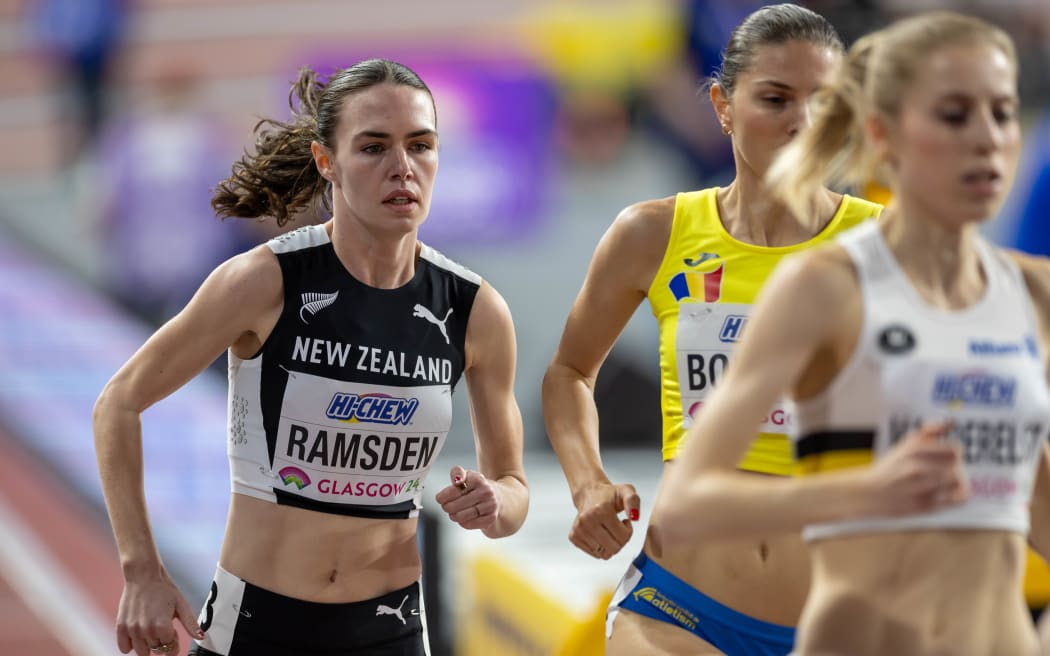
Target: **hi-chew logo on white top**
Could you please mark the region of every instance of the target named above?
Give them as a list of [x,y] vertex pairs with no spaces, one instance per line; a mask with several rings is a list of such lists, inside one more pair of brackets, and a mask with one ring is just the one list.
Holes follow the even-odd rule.
[[325,414],[328,418],[343,421],[364,421],[377,424],[408,425],[419,406],[419,399],[399,397],[381,393],[368,393],[362,394],[338,392],[331,399]]
[[726,316],[719,333],[719,340],[724,343],[727,342],[731,343],[736,342],[741,338],[748,316],[744,314],[731,314]]

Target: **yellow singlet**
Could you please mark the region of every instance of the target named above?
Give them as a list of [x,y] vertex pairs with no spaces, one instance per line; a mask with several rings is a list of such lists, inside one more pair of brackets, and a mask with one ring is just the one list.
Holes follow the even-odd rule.
[[[738,241],[726,231],[717,211],[716,188],[677,194],[669,245],[647,295],[660,329],[661,399],[663,422],[663,460],[675,458],[695,413],[728,365],[734,343],[740,338],[756,294],[782,257],[825,241],[867,219],[879,216],[880,205],[846,195],[828,225],[809,241],[786,247],[762,247]],[[779,403],[764,419],[761,431],[739,468],[775,475],[791,475],[794,469],[791,447],[787,437],[791,412]]]

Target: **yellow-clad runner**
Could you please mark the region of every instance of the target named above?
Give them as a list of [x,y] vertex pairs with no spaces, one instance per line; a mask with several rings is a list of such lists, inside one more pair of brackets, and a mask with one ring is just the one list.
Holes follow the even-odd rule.
[[[633,534],[633,522],[641,519],[641,501],[630,483],[612,483],[602,466],[594,385],[601,365],[635,310],[647,298],[660,325],[664,477],[675,468],[675,459],[696,408],[732,361],[733,344],[745,330],[750,306],[778,262],[787,255],[820,244],[878,214],[881,206],[824,189],[812,196],[809,211],[796,217],[774,198],[762,179],[772,159],[809,123],[809,100],[831,80],[841,60],[842,45],[832,26],[818,14],[790,3],[759,8],[734,30],[710,89],[711,100],[724,132],[732,141],[736,176],[729,185],[640,202],[623,210],[599,243],[544,381],[543,398],[546,429],[565,473],[578,512],[569,540],[589,556],[606,559],[620,551]],[[809,587],[809,559],[799,535],[769,535],[755,540],[715,542],[672,548],[656,543],[650,530],[645,546],[622,580],[608,615],[606,651],[609,656],[725,653],[742,656],[785,656],[793,649],[796,624]],[[790,474],[789,408],[770,407],[757,447],[739,465],[758,476]]]
[[[729,364],[732,348],[744,330],[749,310],[765,280],[784,256],[813,246],[878,214],[880,206],[846,194],[823,229],[807,241],[784,246],[761,246],[738,240],[726,230],[718,213],[718,187],[676,195],[669,245],[648,292],[648,299],[660,329],[661,404],[663,419],[663,460],[675,459],[694,414]],[[786,436],[790,427],[791,409],[778,404],[765,416],[761,432],[739,468],[764,474],[791,475],[794,467],[791,446]]]

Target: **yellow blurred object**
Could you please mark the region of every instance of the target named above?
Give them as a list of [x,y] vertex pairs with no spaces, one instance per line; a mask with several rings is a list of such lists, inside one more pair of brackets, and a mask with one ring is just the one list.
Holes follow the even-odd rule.
[[1025,578],[1025,595],[1028,605],[1032,608],[1040,608],[1050,605],[1050,566],[1035,552],[1029,548]]
[[460,625],[457,633],[455,653],[460,656],[599,656],[604,653],[604,628],[605,612],[612,594],[602,595],[593,611],[582,616],[550,592],[540,589],[499,559],[491,555],[479,555],[468,566],[471,590],[467,607],[459,609]]
[[621,91],[652,76],[682,54],[684,37],[679,4],[663,0],[651,0],[644,2],[610,0],[605,2],[562,2],[541,4],[522,20],[523,38],[559,83],[566,87]]
[[867,200],[883,205],[884,207],[888,204],[892,197],[891,193],[889,189],[876,182],[869,182],[865,187],[863,191],[862,197]]
[[607,610],[612,598],[612,592],[602,596],[590,617],[577,625],[557,652],[558,656],[602,656],[605,652],[605,630]]

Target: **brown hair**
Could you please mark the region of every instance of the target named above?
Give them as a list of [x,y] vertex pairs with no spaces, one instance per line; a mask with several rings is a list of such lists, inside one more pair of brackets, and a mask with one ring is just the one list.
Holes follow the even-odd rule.
[[864,146],[864,119],[873,112],[894,120],[899,115],[901,97],[916,77],[920,64],[941,48],[960,45],[987,44],[999,49],[1016,64],[1016,54],[1012,40],[1005,32],[981,19],[947,11],[937,11],[917,15],[900,21],[860,39],[851,47],[834,83],[817,97],[812,127],[805,130],[780,153],[767,174],[768,183],[796,216],[803,216],[809,209],[808,204],[819,187],[826,183],[860,185],[871,180],[880,164]]
[[738,75],[749,70],[756,51],[759,47],[770,44],[781,44],[793,41],[817,44],[842,53],[845,49],[837,32],[826,18],[806,8],[790,3],[783,3],[760,8],[752,13],[734,29],[722,57],[719,69],[712,74],[707,83],[720,85],[727,98],[732,95]]
[[335,150],[335,135],[345,98],[352,94],[382,83],[410,86],[425,92],[434,100],[430,90],[416,73],[404,65],[385,59],[369,59],[355,64],[334,74],[324,83],[310,67],[301,68],[298,79],[289,92],[289,103],[293,116],[288,123],[265,118],[255,125],[256,142],[253,154],[246,151],[240,160],[234,163],[230,177],[219,183],[210,202],[218,216],[251,218],[269,216],[275,218],[279,227],[289,221],[293,215],[320,197],[326,210],[331,212],[331,202],[326,192],[328,184],[315,167],[310,142],[315,141]]

